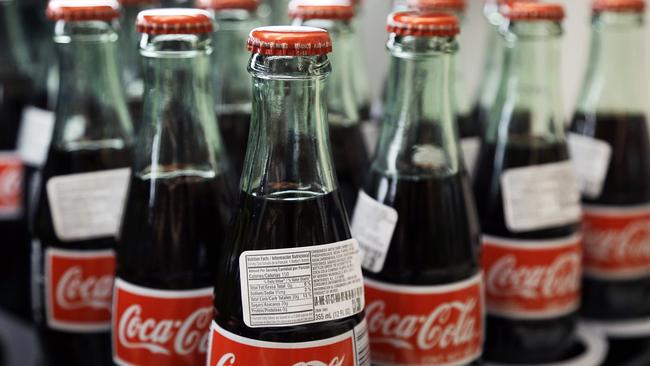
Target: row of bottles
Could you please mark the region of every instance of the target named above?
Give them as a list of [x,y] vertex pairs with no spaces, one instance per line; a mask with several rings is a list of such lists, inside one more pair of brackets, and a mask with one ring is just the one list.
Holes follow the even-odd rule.
[[[119,38],[114,26],[121,13],[116,1],[51,0],[46,13],[55,23],[60,85],[53,136],[42,171],[24,167],[21,157],[2,153],[0,167],[14,180],[0,207],[15,215],[5,220],[28,241],[27,197],[24,180],[40,181],[32,216],[32,279],[34,315],[51,365],[200,365],[264,365],[336,364],[409,364],[481,364],[481,358],[498,363],[555,363],[582,353],[576,331],[578,313],[610,338],[609,365],[623,365],[646,345],[647,266],[644,249],[648,177],[648,141],[642,80],[643,0],[595,0],[591,63],[568,143],[562,111],[559,44],[565,10],[558,4],[531,2],[498,3],[491,14],[503,37],[493,39],[503,50],[503,59],[490,61],[498,80],[493,102],[480,101],[482,120],[470,117],[459,87],[457,37],[463,2],[424,0],[408,2],[413,11],[391,13],[388,22],[390,63],[381,132],[372,160],[361,132],[369,110],[359,73],[352,3],[296,0],[288,7],[293,27],[257,27],[256,2],[199,1],[200,9],[162,9],[127,12],[141,37]],[[20,117],[3,112],[2,127],[13,133],[1,150],[15,151]],[[141,67],[121,68],[119,42],[139,50]],[[467,139],[482,137],[472,181],[466,167]],[[19,252],[9,254],[5,268],[13,274],[18,260],[29,256]],[[28,291],[19,281],[6,281],[8,291]],[[24,106],[10,99],[2,99],[3,111]],[[31,88],[26,80],[7,84]],[[8,31],[12,45],[21,39]]]

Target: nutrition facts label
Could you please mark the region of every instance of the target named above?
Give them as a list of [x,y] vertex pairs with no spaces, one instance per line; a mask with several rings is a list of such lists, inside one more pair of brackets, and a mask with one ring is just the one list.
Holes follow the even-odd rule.
[[241,254],[240,260],[242,303],[245,323],[250,327],[286,326],[335,320],[353,315],[361,311],[364,306],[363,282],[361,270],[358,243],[353,239],[330,244],[305,247],[269,250],[247,251]]

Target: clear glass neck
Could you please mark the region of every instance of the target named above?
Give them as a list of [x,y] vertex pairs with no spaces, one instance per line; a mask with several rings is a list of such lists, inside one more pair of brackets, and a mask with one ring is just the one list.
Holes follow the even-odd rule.
[[458,48],[455,38],[397,36],[392,34],[387,45],[391,55],[387,94],[387,102],[380,139],[373,165],[374,169],[386,175],[397,175],[414,178],[429,176],[443,177],[458,173],[462,166],[459,159],[458,135],[453,104],[453,70],[454,54]]
[[592,34],[590,60],[578,105],[578,110],[583,113],[645,113],[648,101],[647,84],[647,72],[644,17],[643,13],[629,13],[603,12],[594,16],[592,24]]
[[112,23],[101,21],[80,21],[72,22],[58,21],[55,26],[55,40],[59,53],[60,80],[53,145],[64,150],[91,149],[108,145],[113,148],[121,148],[132,143],[132,127],[123,92],[117,53],[117,36]]
[[212,74],[213,82],[213,88],[215,95],[216,109],[219,114],[250,114],[252,106],[252,94],[249,75],[246,68],[250,55],[245,46],[250,30],[260,25],[256,14],[245,10],[226,10],[214,12],[215,21],[214,44],[218,46],[216,51],[212,53],[214,70]]
[[0,3],[0,44],[2,44],[0,51],[0,77],[15,77],[17,73],[28,73],[29,58],[24,31],[22,24],[16,1],[12,0],[2,0]]
[[491,142],[508,138],[514,139],[519,135],[526,140],[532,138],[552,142],[564,140],[564,123],[560,77],[560,37],[562,33],[561,25],[557,22],[547,21],[522,21],[510,23],[504,31],[506,51],[505,49],[504,69],[496,102],[491,114],[486,134],[486,141]]
[[138,46],[140,39],[140,35],[135,26],[138,13],[143,10],[150,8],[149,5],[134,4],[121,7],[123,16],[121,23],[120,42],[123,72],[123,77],[126,87],[127,97],[133,98],[142,96],[143,91],[142,68],[142,61],[139,52]]
[[135,160],[136,173],[141,175],[162,176],[183,171],[210,176],[215,176],[227,170],[227,164],[225,159],[214,113],[212,89],[210,77],[211,57],[212,48],[210,35],[201,34],[173,35],[150,35],[144,34],[141,40],[140,52],[143,57],[143,68],[145,87],[142,125],[139,132]]
[[351,126],[359,123],[360,117],[360,106],[362,102],[358,100],[359,95],[355,91],[355,75],[354,54],[361,51],[356,48],[352,21],[313,20],[303,21],[297,18],[293,24],[321,28],[329,31],[334,47],[333,51],[329,56],[333,71],[328,81],[327,92],[328,115],[330,124],[345,126]]
[[504,48],[504,42],[503,38],[499,32],[499,28],[490,22],[490,26],[487,30],[486,39],[486,56],[484,64],[484,73],[480,84],[479,97],[479,107],[485,110],[487,110],[493,106],[496,99],[503,70]]
[[295,197],[310,196],[332,192],[337,188],[332,162],[327,123],[327,110],[325,99],[326,80],[331,70],[329,59],[325,55],[304,57],[269,56],[254,54],[249,63],[249,71],[253,77],[253,109],[250,133],[241,184],[241,190],[254,196],[272,198],[288,194]]

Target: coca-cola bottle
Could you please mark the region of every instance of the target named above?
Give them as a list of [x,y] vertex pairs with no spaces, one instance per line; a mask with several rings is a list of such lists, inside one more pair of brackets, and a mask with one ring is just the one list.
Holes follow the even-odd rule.
[[[472,111],[472,107],[469,96],[466,90],[465,78],[463,64],[463,60],[465,56],[467,42],[462,31],[457,38],[460,47],[454,58],[454,71],[453,73],[455,80],[453,87],[454,104],[458,126],[458,131],[461,138],[461,145],[464,161],[468,171],[473,172],[480,144],[480,138],[482,129],[479,120],[474,118]],[[416,10],[428,12],[452,12],[463,24],[465,17],[466,4],[465,0],[410,0],[410,6]]]
[[482,256],[487,304],[487,328],[485,358],[491,361],[525,363],[542,363],[560,360],[574,345],[574,328],[580,300],[581,253],[578,225],[581,215],[579,191],[566,145],[560,81],[560,41],[564,11],[561,5],[550,3],[530,3],[518,2],[511,5],[504,14],[507,19],[504,70],[497,99],[484,135],[476,172],[474,191],[484,236]]
[[212,106],[213,100],[210,79],[210,65],[212,18],[204,9],[148,9],[138,14],[137,27],[143,35],[140,45],[145,76],[144,119],[138,134],[128,196],[117,251],[117,270],[113,306],[113,360],[120,365],[157,365],[182,366],[205,365],[209,328],[213,317],[212,302],[214,275],[225,230],[229,222],[234,181],[229,172]]
[[239,206],[227,237],[225,252],[218,268],[215,290],[215,318],[211,332],[209,365],[240,365],[285,366],[314,364],[369,366],[366,324],[364,318],[363,282],[357,241],[351,238],[346,214],[334,171],[328,138],[327,107],[324,98],[327,77],[331,69],[327,56],[333,47],[328,32],[318,28],[280,26],[255,28],[249,36],[248,47],[253,54],[248,66],[253,78],[253,104],[252,127],[241,185]]
[[327,96],[329,133],[339,191],[342,196],[347,212],[351,214],[355,204],[359,190],[363,187],[369,164],[369,158],[362,132],[359,105],[355,91],[355,66],[352,55],[361,51],[356,47],[353,29],[354,7],[348,0],[293,0],[289,6],[289,12],[294,25],[317,26],[328,30],[333,42],[333,53],[329,56],[333,71],[328,81],[327,88]]
[[459,20],[449,13],[415,12],[398,12],[390,15],[388,20],[389,40],[387,46],[391,56],[385,113],[380,139],[367,183],[359,196],[352,222],[352,233],[359,241],[365,280],[366,310],[373,364],[426,365],[478,365],[482,350],[484,326],[480,268],[479,263],[480,231],[468,176],[462,162],[452,96],[453,91],[452,62],[458,47],[455,37],[459,31]]
[[25,68],[28,58],[23,29],[20,20],[16,0],[0,1],[0,44],[4,45],[0,49],[0,236],[4,252],[0,259],[0,308],[29,319],[29,235],[27,221],[27,176],[23,159],[19,151],[18,142],[21,118],[25,106],[29,101],[32,88],[32,83]]
[[142,62],[140,57],[138,44],[140,39],[140,35],[135,27],[137,15],[142,11],[152,7],[159,2],[156,0],[119,0],[122,7],[122,16],[120,34],[120,52],[122,63],[122,75],[124,82],[127,101],[133,122],[136,127],[140,126],[142,118],[143,96],[143,87]]
[[113,0],[54,0],[48,4],[47,15],[57,22],[54,39],[58,48],[61,79],[53,138],[42,174],[42,181],[33,223],[32,262],[34,315],[51,365],[111,365],[110,326],[112,289],[115,267],[114,248],[126,194],[132,154],[132,127],[121,83],[117,52],[117,35],[113,24],[119,16],[119,4]]
[[593,4],[592,39],[589,66],[575,115],[571,127],[570,146],[581,185],[584,207],[583,225],[584,241],[584,267],[582,316],[613,339],[609,363],[617,364],[634,355],[635,343],[647,349],[650,338],[650,144],[646,115],[647,94],[645,51],[644,0],[594,0]]
[[239,177],[242,173],[249,133],[252,101],[252,93],[249,76],[246,67],[250,55],[242,45],[246,42],[250,30],[259,25],[260,21],[257,15],[257,11],[259,4],[259,0],[198,0],[197,5],[212,12],[215,19],[214,43],[222,50],[228,51],[213,52],[213,67],[212,78],[215,101],[215,107],[220,131],[234,171]]

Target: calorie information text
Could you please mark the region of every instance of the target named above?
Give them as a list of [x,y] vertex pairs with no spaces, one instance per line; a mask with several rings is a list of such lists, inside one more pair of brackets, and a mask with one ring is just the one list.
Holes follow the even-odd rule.
[[270,250],[248,251],[241,254],[240,259],[242,302],[245,323],[250,327],[283,326],[329,321],[354,315],[362,310],[364,305],[363,281],[361,272],[359,250],[356,240],[352,239],[331,244],[305,247]]

